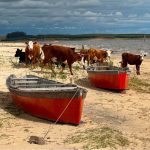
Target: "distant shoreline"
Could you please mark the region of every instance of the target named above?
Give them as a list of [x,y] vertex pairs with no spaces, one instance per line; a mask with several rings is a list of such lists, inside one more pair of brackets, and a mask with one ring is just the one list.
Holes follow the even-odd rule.
[[150,38],[150,34],[79,34],[75,35],[67,34],[51,34],[43,35],[45,34],[37,35],[27,35],[26,33],[22,32],[11,32],[13,33],[8,33],[8,34],[4,36],[0,36],[0,40],[3,41],[18,41],[35,40],[77,40],[81,39],[79,40],[90,39],[143,39]]

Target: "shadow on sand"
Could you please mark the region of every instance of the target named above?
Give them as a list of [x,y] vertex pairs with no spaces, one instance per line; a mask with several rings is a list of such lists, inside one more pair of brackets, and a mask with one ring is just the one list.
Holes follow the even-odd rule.
[[38,122],[46,123],[49,124],[54,122],[52,122],[47,120],[41,119],[40,118],[29,115],[17,107],[16,107],[14,103],[12,102],[11,97],[9,92],[4,92],[0,91],[0,98],[1,96],[0,103],[0,108],[2,111],[3,109],[5,113],[6,112],[18,118],[20,118],[31,121]]

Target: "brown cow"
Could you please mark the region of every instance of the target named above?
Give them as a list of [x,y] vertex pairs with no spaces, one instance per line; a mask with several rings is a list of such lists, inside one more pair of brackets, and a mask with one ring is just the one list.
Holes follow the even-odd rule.
[[41,55],[41,51],[40,44],[36,42],[32,43],[34,42],[30,41],[25,43],[27,44],[25,45],[27,45],[25,49],[25,61],[27,65],[29,62],[30,59],[31,61],[31,63],[34,64],[35,63],[40,59]]
[[130,65],[135,65],[136,67],[136,71],[137,75],[140,75],[140,66],[143,60],[143,57],[146,56],[145,54],[141,55],[137,55],[130,53],[125,53],[127,52],[123,53],[122,54],[121,68],[122,66],[123,68],[127,67],[128,63]]
[[87,60],[87,63],[89,67],[89,64],[94,64],[92,63],[98,62],[102,63],[108,59],[108,57],[110,61],[110,56],[112,52],[111,50],[99,50],[91,48],[88,50],[84,50],[84,52],[82,48],[80,51],[80,52],[83,56],[83,68],[85,68],[85,60]]
[[[67,61],[67,63],[69,67],[71,75],[73,75],[72,70],[72,64],[76,61],[81,61],[81,56],[75,52],[74,53],[74,48],[64,47],[65,46],[49,45],[44,45],[42,48],[42,49],[44,53],[44,58],[43,62],[44,64],[49,63],[50,63],[50,66],[53,73],[55,73],[53,69],[52,64],[55,62],[63,62]],[[65,67],[66,66],[62,66],[62,73],[63,71]]]

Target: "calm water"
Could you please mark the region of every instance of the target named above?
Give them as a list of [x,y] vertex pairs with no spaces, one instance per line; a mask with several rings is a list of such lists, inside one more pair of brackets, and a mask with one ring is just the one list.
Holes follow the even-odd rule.
[[49,41],[49,43],[51,43],[59,45],[63,45],[67,46],[76,47],[78,49],[79,49],[83,46],[81,45],[85,45],[85,48],[97,48],[111,49],[115,51],[116,53],[125,52],[125,51],[128,52],[141,53],[142,51],[145,52],[150,53],[150,39],[118,39],[87,39],[85,40],[67,40],[53,41]]

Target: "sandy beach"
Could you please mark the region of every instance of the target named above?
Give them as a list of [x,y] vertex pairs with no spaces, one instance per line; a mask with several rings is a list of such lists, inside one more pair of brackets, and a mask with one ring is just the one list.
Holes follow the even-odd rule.
[[[30,149],[69,149],[103,149],[134,150],[150,150],[150,77],[150,58],[146,57],[141,66],[141,76],[136,75],[134,66],[129,66],[131,71],[130,80],[134,77],[140,82],[134,85],[129,83],[129,89],[124,93],[119,93],[96,88],[89,82],[86,71],[76,64],[74,64],[73,70],[74,74],[73,78],[73,82],[78,85],[87,89],[88,91],[84,104],[82,119],[80,125],[76,126],[65,124],[54,124],[54,122],[49,121],[37,118],[28,114],[17,108],[12,102],[5,81],[10,74],[14,74],[19,77],[29,74],[36,75],[43,77],[50,78],[51,76],[51,70],[45,69],[42,74],[39,67],[35,68],[27,67],[24,64],[18,65],[18,59],[14,57],[15,52],[18,47],[24,50],[25,44],[20,42],[16,43],[0,43],[0,115],[0,141],[1,149],[13,149],[17,150]],[[37,145],[28,143],[29,137],[33,135],[36,136],[43,137],[49,129],[49,132],[46,138],[46,145]],[[104,128],[106,132],[110,131],[113,138],[105,145],[103,142],[100,147],[98,139],[100,135],[98,132],[102,131]],[[58,73],[54,80],[57,80],[66,83],[70,83],[70,77],[69,70],[67,67],[64,72],[66,76],[64,78]],[[122,55],[118,54],[116,55],[112,55],[112,60],[117,67]],[[90,132],[93,131],[94,135]],[[91,139],[92,136],[95,140]],[[117,141],[114,141],[115,137]]]

